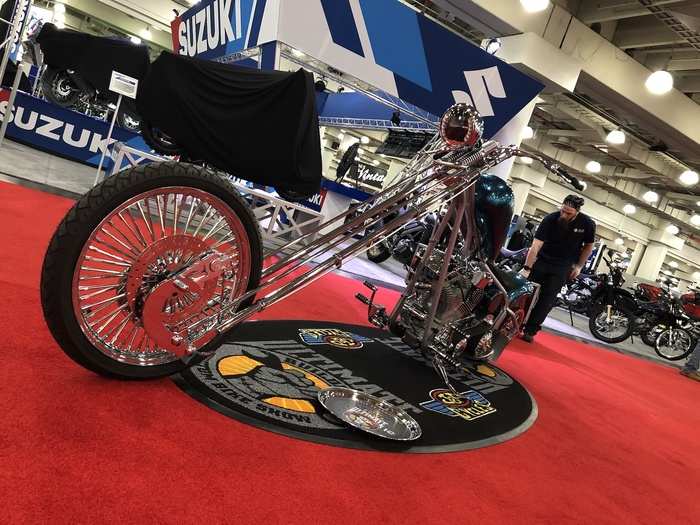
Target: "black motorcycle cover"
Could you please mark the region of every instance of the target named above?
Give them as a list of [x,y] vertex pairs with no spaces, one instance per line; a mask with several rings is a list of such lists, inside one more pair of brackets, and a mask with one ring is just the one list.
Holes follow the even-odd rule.
[[271,186],[297,198],[310,196],[319,191],[321,178],[320,138],[312,74],[302,70],[293,73],[260,70],[185,57],[163,52],[151,66],[151,73],[140,86],[137,102],[138,111],[144,119],[182,145],[193,159],[203,160],[215,167],[246,180]]
[[84,33],[58,29],[54,24],[45,24],[37,36],[37,41],[44,55],[44,62],[52,68],[62,70],[68,69],[76,71],[96,89],[103,92],[108,92],[111,76],[113,70],[140,80],[146,77],[150,64],[148,49],[145,45],[135,45],[129,41],[91,35]]

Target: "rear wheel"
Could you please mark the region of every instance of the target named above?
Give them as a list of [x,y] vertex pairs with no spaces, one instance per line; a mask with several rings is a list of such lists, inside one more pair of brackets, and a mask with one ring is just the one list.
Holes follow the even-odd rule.
[[141,120],[140,127],[141,134],[146,144],[159,154],[169,156],[181,156],[185,154],[184,148],[179,145],[171,138],[159,129],[154,127],[150,122]]
[[592,309],[589,318],[589,328],[592,334],[598,339],[607,343],[617,343],[623,341],[631,336],[634,326],[634,314],[624,307],[613,305],[609,305],[609,312],[607,304],[595,304]]
[[367,258],[371,261],[375,263],[380,263],[385,261],[391,257],[391,251],[385,240],[380,242],[376,242],[371,245],[366,252]]
[[670,328],[661,332],[656,339],[654,347],[657,355],[671,361],[675,361],[682,360],[690,354],[694,347],[694,341],[691,334],[687,330],[680,328]]
[[62,107],[72,107],[77,103],[80,97],[80,90],[71,79],[66,71],[47,67],[40,79],[41,87],[45,98],[51,102]]
[[[223,301],[230,301],[258,285],[262,263],[261,240],[257,222],[232,186],[210,170],[189,165],[170,162],[137,167],[108,178],[78,201],[60,224],[51,241],[44,260],[41,282],[41,298],[45,319],[52,334],[65,353],[80,365],[99,374],[128,379],[144,379],[169,375],[184,368],[183,352],[173,349],[183,341],[177,334],[200,319],[219,312]],[[207,352],[220,345],[221,337],[192,342],[195,349]],[[156,291],[170,290],[165,286],[172,282],[183,291],[156,298]],[[206,254],[215,259],[209,264]]]

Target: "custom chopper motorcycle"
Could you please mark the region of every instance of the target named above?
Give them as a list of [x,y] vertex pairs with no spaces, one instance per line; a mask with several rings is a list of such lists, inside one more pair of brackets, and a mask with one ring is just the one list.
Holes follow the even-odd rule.
[[[358,293],[367,307],[370,322],[388,329],[427,356],[450,389],[449,370],[465,360],[495,359],[519,331],[537,297],[538,287],[515,273],[500,269],[494,262],[505,239],[512,216],[513,191],[500,179],[486,172],[508,158],[521,155],[537,158],[546,168],[581,190],[581,184],[556,164],[513,147],[482,140],[483,123],[473,107],[458,103],[443,114],[438,135],[410,162],[397,182],[362,204],[358,214],[345,224],[346,211],[279,249],[265,266],[259,228],[252,214],[235,189],[212,170],[184,163],[166,162],[137,167],[112,176],[83,196],[67,214],[52,238],[44,260],[41,285],[42,306],[48,326],[64,352],[83,367],[103,375],[127,379],[167,376],[213,355],[225,334],[247,319],[330,272],[411,221],[422,218],[441,203],[446,207],[426,243],[420,243],[410,262],[406,289],[391,312]],[[268,121],[263,114],[250,113],[262,132],[274,130],[274,134],[251,136],[262,148],[279,147],[277,157],[247,159],[264,178],[266,169],[281,159],[291,163],[288,171],[302,169],[291,160],[320,169],[318,119],[313,102],[313,77],[304,71],[288,73],[235,70],[260,80],[266,105],[271,102],[269,85],[295,86],[300,81],[304,88],[296,101],[285,91],[274,114],[300,107],[309,109],[301,122]],[[149,88],[160,97],[167,88],[168,75],[157,75]],[[151,115],[165,132],[177,135],[178,129],[156,113]],[[352,239],[355,232],[380,221],[382,226],[360,240]],[[303,265],[324,251],[334,255],[314,268]],[[190,131],[203,134],[202,145],[208,141],[205,128]],[[407,210],[385,222],[401,206]],[[190,61],[170,55],[164,59]],[[245,143],[238,155],[247,154]],[[289,143],[298,148],[287,153]]]

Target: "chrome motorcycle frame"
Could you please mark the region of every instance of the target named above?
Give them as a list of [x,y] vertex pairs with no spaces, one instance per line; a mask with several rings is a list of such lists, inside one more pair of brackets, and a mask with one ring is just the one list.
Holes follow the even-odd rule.
[[[474,221],[474,188],[480,176],[498,164],[514,156],[525,156],[538,160],[550,171],[577,185],[577,181],[548,159],[511,146],[503,146],[494,141],[488,141],[477,147],[453,149],[437,134],[406,167],[400,180],[371,198],[357,209],[348,210],[324,222],[301,237],[288,243],[270,254],[280,259],[263,270],[259,286],[231,301],[221,297],[218,312],[197,320],[175,336],[185,343],[181,357],[187,362],[212,355],[196,351],[207,342],[336,269],[340,269],[346,261],[365,251],[374,243],[393,234],[410,221],[418,219],[440,207],[446,207],[401,297],[389,316],[382,317],[375,309],[377,324],[389,326],[396,321],[407,298],[415,289],[418,276],[450,225],[457,226],[451,228],[438,278],[432,289],[431,309],[424,320],[424,335],[421,345],[422,349],[432,348],[434,354],[434,364],[449,386],[444,364],[452,364],[450,356],[431,345],[430,337],[435,320],[438,301],[444,287],[449,265],[455,252],[458,234],[463,236],[462,248],[464,257],[481,261],[505,299],[505,304],[493,321],[492,327],[497,330],[509,316],[515,319],[506,289],[492,269],[494,261],[488,260],[480,251],[480,238]],[[337,252],[328,259],[313,267],[307,265],[318,255],[331,252],[337,248]],[[402,207],[408,208],[404,213],[389,221],[384,220]],[[358,240],[352,237],[365,228],[371,233]],[[241,303],[255,297],[252,304],[239,310]],[[350,214],[357,214],[351,220],[344,221]],[[291,273],[304,270],[289,280]],[[295,246],[300,248],[290,253]]]

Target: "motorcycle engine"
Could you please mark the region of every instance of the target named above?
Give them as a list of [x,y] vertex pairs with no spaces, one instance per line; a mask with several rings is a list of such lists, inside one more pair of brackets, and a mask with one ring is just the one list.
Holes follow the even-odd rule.
[[[429,339],[431,343],[438,333],[446,337],[456,331],[462,338],[465,328],[481,323],[481,318],[477,319],[474,312],[484,295],[484,288],[491,281],[477,262],[467,261],[460,257],[453,256],[443,288],[438,300],[435,319]],[[400,318],[403,328],[401,336],[408,345],[415,345],[424,338],[424,324],[431,311],[433,290],[438,281],[440,269],[445,253],[435,249],[418,277],[414,293],[407,298],[402,307]],[[425,247],[420,244],[418,256]]]

